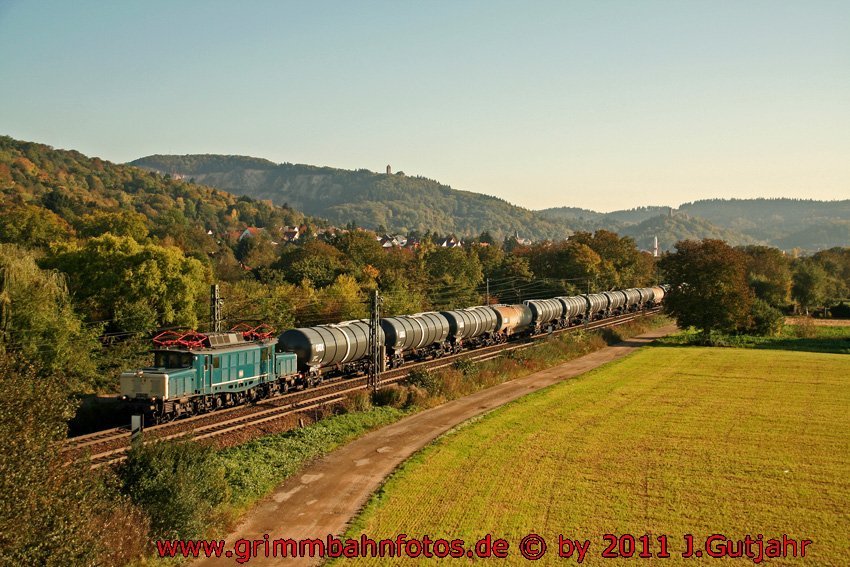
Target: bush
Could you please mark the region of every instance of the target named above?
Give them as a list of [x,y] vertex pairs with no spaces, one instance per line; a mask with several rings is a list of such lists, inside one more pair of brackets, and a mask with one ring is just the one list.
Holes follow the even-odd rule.
[[475,362],[469,359],[465,358],[457,359],[453,364],[454,369],[460,372],[465,375],[468,375],[474,371],[476,367]]
[[794,334],[799,338],[814,338],[817,334],[817,328],[813,321],[808,316],[803,318],[800,318],[794,326]]
[[408,399],[408,390],[395,384],[391,384],[376,391],[372,397],[373,404],[377,406],[387,406],[399,409],[405,407]]
[[410,385],[423,388],[429,395],[433,396],[438,394],[441,388],[441,380],[435,373],[427,369],[415,369],[409,373],[406,382]]
[[782,329],[784,322],[784,315],[778,310],[763,300],[756,298],[751,305],[750,314],[750,320],[747,326],[744,330],[747,333],[762,336],[772,336],[778,334]]
[[147,522],[144,514],[118,493],[116,480],[107,470],[100,474],[93,473],[87,462],[67,463],[59,449],[67,431],[66,420],[72,413],[72,406],[66,398],[61,380],[51,375],[39,375],[37,370],[0,353],[0,442],[3,448],[0,471],[0,565],[28,565],[57,566],[84,565],[115,566],[124,565],[141,554],[146,544]]
[[122,492],[128,495],[134,503],[147,512],[151,519],[151,539],[197,539],[203,537],[209,525],[208,518],[216,507],[229,499],[228,485],[225,479],[225,469],[214,450],[191,441],[166,441],[147,444],[137,443],[128,453],[128,458],[119,468],[118,473],[122,483]]
[[361,412],[370,410],[373,404],[372,397],[368,391],[360,390],[347,395],[343,405],[347,413],[354,412]]

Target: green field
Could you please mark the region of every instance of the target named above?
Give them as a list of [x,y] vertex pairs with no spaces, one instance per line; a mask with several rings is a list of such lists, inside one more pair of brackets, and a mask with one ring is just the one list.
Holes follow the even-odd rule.
[[[661,346],[647,348],[623,360],[514,402],[441,438],[405,464],[370,503],[348,533],[351,537],[393,538],[400,532],[412,537],[460,538],[473,543],[489,532],[511,543],[507,563],[529,563],[517,552],[520,538],[532,531],[546,538],[548,553],[538,564],[574,564],[576,558],[558,560],[558,535],[591,541],[583,565],[753,564],[752,559],[682,558],[685,534],[692,534],[701,550],[707,536],[717,533],[735,539],[759,535],[812,540],[805,559],[765,559],[767,565],[849,565],[850,561],[850,361],[849,355],[777,350]],[[603,534],[651,535],[650,553],[658,553],[657,536],[667,534],[670,559],[639,559],[640,545],[631,560],[602,558]]]

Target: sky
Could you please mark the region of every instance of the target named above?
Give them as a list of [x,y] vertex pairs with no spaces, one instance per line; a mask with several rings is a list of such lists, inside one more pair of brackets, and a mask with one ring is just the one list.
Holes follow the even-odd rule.
[[122,163],[151,154],[219,153],[256,156],[275,161],[383,171],[388,163],[396,171],[432,178],[458,189],[494,195],[532,210],[565,205],[607,211],[647,205],[673,205],[705,198],[788,197],[822,199],[850,199],[850,1],[721,0],[393,1],[47,1],[0,0],[0,133]]

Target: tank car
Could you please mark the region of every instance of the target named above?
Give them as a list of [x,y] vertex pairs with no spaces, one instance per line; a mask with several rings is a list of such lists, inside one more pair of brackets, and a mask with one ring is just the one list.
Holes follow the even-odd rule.
[[405,315],[381,319],[381,324],[385,337],[386,352],[390,359],[390,366],[397,366],[403,363],[405,358],[423,359],[429,356],[440,356],[450,350],[446,341],[450,330],[449,322],[445,316],[437,312],[427,312],[411,315]]
[[651,302],[652,305],[655,306],[659,305],[663,300],[666,294],[666,288],[663,286],[656,286],[651,288],[653,295]]
[[556,299],[541,299],[539,300],[527,300],[522,303],[530,309],[532,317],[531,322],[534,332],[542,332],[548,329],[550,331],[563,326],[563,319],[565,311],[565,305]]
[[[287,330],[280,335],[277,347],[279,351],[285,351],[295,353],[298,363],[298,369],[305,373],[308,386],[320,380],[322,375],[330,373],[364,372],[367,368],[367,359],[370,331],[368,320],[354,320],[335,324],[325,325]],[[384,344],[383,331],[379,329],[379,344]]]
[[588,302],[586,298],[582,296],[563,296],[554,298],[563,304],[564,308],[564,314],[565,326],[581,323],[587,315],[588,311]]
[[497,319],[496,332],[500,334],[503,338],[509,337],[517,333],[527,330],[531,324],[532,320],[532,310],[526,305],[520,303],[515,305],[493,305],[489,306],[496,314]]
[[494,311],[485,305],[463,309],[439,312],[447,319],[449,327],[448,341],[456,352],[465,344],[472,346],[492,344],[497,324],[497,317]]
[[625,301],[621,309],[623,312],[630,311],[636,311],[641,308],[642,300],[641,292],[635,287],[619,291],[624,297]]
[[601,294],[589,294],[582,296],[585,298],[587,306],[587,319],[591,321],[603,318],[607,315],[608,308],[610,303],[608,296]]
[[602,293],[608,300],[608,304],[606,309],[605,316],[610,316],[620,314],[624,309],[626,298],[622,291],[607,291]]

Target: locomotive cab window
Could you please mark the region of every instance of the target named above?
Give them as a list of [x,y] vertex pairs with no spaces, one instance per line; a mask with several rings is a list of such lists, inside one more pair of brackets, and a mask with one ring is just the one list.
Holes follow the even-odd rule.
[[193,355],[189,353],[172,351],[160,351],[155,353],[154,358],[154,364],[157,367],[172,368],[191,368],[193,361]]

